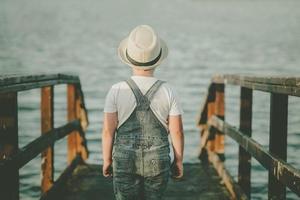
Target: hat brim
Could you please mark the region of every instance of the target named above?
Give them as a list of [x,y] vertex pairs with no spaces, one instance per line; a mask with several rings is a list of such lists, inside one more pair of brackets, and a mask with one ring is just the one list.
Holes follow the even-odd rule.
[[160,58],[155,64],[148,66],[138,66],[134,65],[127,59],[126,54],[126,50],[128,39],[129,38],[124,38],[126,39],[122,40],[118,48],[118,55],[122,62],[128,65],[133,68],[138,69],[142,69],[146,70],[153,69],[160,65],[163,60],[168,56],[168,49],[166,43],[161,39],[160,38],[160,43],[162,51],[161,57]]

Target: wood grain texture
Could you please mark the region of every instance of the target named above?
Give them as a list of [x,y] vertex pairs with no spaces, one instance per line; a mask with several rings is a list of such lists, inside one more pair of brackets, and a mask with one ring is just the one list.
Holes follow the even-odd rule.
[[251,89],[256,90],[267,92],[277,93],[281,94],[285,94],[293,96],[300,96],[300,78],[298,77],[278,77],[272,76],[268,77],[250,76],[241,75],[235,74],[227,74],[220,76],[221,75],[216,75],[216,77],[213,77],[212,80],[213,83],[223,83],[232,85],[236,85]]
[[[49,86],[47,87],[43,87],[41,90],[41,131],[42,135],[49,133],[54,127],[54,105],[53,86]],[[43,193],[49,190],[53,183],[54,175],[54,150],[53,145],[50,145],[49,147],[44,150],[41,154],[41,192]]]
[[52,145],[58,140],[64,137],[72,132],[72,131],[77,130],[83,136],[79,120],[74,120],[65,125],[58,128],[55,128],[48,132],[42,135],[22,148],[16,153],[12,155],[9,159],[0,161],[0,171],[6,171],[11,168],[15,169],[19,169],[25,165],[27,163],[38,155],[47,148]]
[[[244,134],[249,137],[251,137],[252,133],[252,110],[253,92],[252,90],[247,88],[241,87],[240,100],[240,123],[239,130]],[[251,156],[240,144],[239,147],[239,154],[238,175],[238,182],[241,187],[250,200],[251,198]]]
[[229,136],[233,139],[240,145],[265,168],[279,181],[288,187],[288,188],[299,196],[300,196],[300,170],[295,168],[277,156],[271,153],[261,145],[257,142],[234,127],[215,116],[210,120],[209,124],[220,131],[224,132],[225,134]]
[[[17,93],[0,93],[0,133],[1,137],[0,144],[0,162],[6,162],[11,156],[15,155],[18,151],[18,112]],[[0,199],[10,200],[14,200],[19,199],[19,173],[18,169],[12,168],[7,169],[9,170],[4,171],[0,169]]]
[[[288,96],[281,94],[273,94],[272,92],[270,102],[270,125],[269,148],[269,152],[277,156],[285,162],[287,158],[287,133],[288,111]],[[269,170],[268,194],[269,199],[277,199],[284,200],[286,197],[286,188],[284,184],[283,184],[275,177],[273,172]]]

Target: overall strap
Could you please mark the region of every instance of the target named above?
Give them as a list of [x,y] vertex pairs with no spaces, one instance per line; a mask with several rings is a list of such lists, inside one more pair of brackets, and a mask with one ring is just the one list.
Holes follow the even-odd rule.
[[131,79],[126,80],[127,83],[131,89],[134,94],[135,98],[136,98],[136,102],[138,106],[145,102],[148,102],[147,98],[145,98],[145,97],[139,88],[134,81],[130,78]]
[[150,103],[154,95],[158,90],[160,86],[164,83],[164,81],[158,80],[150,87],[150,88],[145,95],[145,96],[148,100]]
[[125,80],[129,86],[134,94],[135,98],[136,98],[137,106],[138,107],[141,109],[148,109],[150,105],[150,103],[154,95],[162,84],[165,82],[163,81],[157,80],[150,88],[146,93],[144,96],[143,94],[139,88],[136,84],[132,79]]

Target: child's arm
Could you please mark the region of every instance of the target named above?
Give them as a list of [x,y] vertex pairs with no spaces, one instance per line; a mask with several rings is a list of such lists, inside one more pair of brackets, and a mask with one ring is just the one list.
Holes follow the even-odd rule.
[[181,178],[183,175],[183,158],[184,142],[184,138],[182,120],[181,115],[176,115],[178,116],[169,116],[169,129],[172,142],[173,149],[174,153],[174,160],[172,166],[172,167],[174,171],[173,177],[176,178]]
[[112,153],[114,137],[115,132],[118,124],[117,113],[117,112],[113,113],[104,113],[103,127],[102,134],[102,142],[103,162],[103,174],[106,178],[107,177],[112,175],[109,169],[112,163]]

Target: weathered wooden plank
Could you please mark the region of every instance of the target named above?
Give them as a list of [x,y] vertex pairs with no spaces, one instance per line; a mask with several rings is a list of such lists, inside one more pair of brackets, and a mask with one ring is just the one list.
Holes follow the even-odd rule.
[[[80,111],[79,115],[82,127],[85,130],[88,125],[88,117],[87,110],[85,106],[84,97],[81,87],[80,81],[78,76],[67,75],[63,74],[57,74],[35,75],[25,75],[11,74],[9,75],[0,75],[0,93],[12,92],[16,92],[20,91],[33,89],[38,88],[47,87],[59,84],[73,84],[76,88],[77,93],[80,100]],[[0,133],[0,139],[2,136]]]
[[261,83],[251,82],[242,80],[234,79],[226,79],[226,83],[230,84],[237,85],[247,88],[260,91],[276,93],[285,94],[293,96],[300,96],[300,87],[293,86],[277,85],[273,85]]
[[77,111],[77,118],[78,116],[81,122],[81,127],[85,132],[89,124],[88,114],[88,110],[86,108],[85,103],[84,94],[82,90],[81,84],[79,83],[74,85],[76,86],[76,92],[77,97],[76,98],[78,102]]
[[79,82],[79,80],[77,76],[68,75],[62,74],[38,74],[34,75],[30,74],[7,74],[5,75],[0,75],[0,87],[4,86],[5,85],[11,85],[29,83],[33,83],[46,81],[53,80],[69,80],[74,82],[75,83]]
[[54,142],[64,137],[69,134],[73,131],[76,130],[80,132],[82,134],[81,128],[79,120],[74,120],[65,125],[58,128],[55,128],[48,132],[42,135],[22,148],[16,153],[7,159],[5,160],[0,161],[0,171],[5,171],[12,168],[17,169],[21,168],[22,167],[31,160],[43,151],[50,146],[54,144]]
[[[76,138],[78,151],[81,155],[83,160],[86,160],[88,157],[88,152],[85,137],[82,137],[80,134],[76,134]],[[80,112],[84,109],[81,109],[81,100],[79,94],[78,96],[78,92],[76,92],[76,110],[75,109],[76,114],[76,118],[80,119],[82,125],[82,112]],[[85,134],[85,132],[82,133]]]
[[[2,135],[0,142],[0,162],[6,162],[9,157],[14,154],[18,151],[18,112],[17,93],[5,93],[0,95],[0,135]],[[15,200],[19,199],[19,173],[18,169],[11,168],[6,171],[2,171],[0,168],[0,199],[11,200]]]
[[[51,187],[53,180],[53,145],[55,141],[76,130],[76,153],[79,153],[86,160],[88,153],[86,142],[82,128],[86,129],[88,122],[88,118],[83,95],[79,78],[76,76],[72,76],[61,74],[52,74],[48,75],[0,75],[0,104],[3,97],[7,96],[7,92],[13,93],[16,99],[17,94],[15,92],[37,88],[42,88],[41,108],[42,118],[42,135],[38,138],[19,150],[17,143],[18,139],[16,134],[16,145],[6,141],[10,141],[14,138],[13,134],[6,134],[5,131],[1,131],[1,128],[9,132],[13,131],[8,127],[17,124],[17,118],[13,119],[6,116],[1,117],[1,112],[11,107],[1,109],[1,106],[8,106],[5,104],[1,104],[0,107],[0,177],[0,188],[10,188],[4,191],[2,196],[2,189],[0,193],[0,198],[11,199],[18,199],[18,186],[19,182],[18,175],[18,169],[23,166],[35,157],[42,152],[42,192],[46,191]],[[53,129],[53,86],[58,84],[69,84],[74,92],[75,99],[73,105],[74,109],[72,111],[75,115],[74,121],[72,120],[66,125],[57,129]],[[14,114],[11,109],[8,113]],[[12,99],[10,103],[15,103]],[[15,109],[17,114],[17,104]]]
[[206,125],[208,119],[207,114],[207,108],[209,101],[214,101],[214,99],[211,99],[215,97],[210,93],[212,93],[216,84],[221,83],[220,85],[223,85],[223,76],[221,75],[216,75],[212,77],[212,81],[209,86],[208,89],[208,90],[200,107],[200,113],[199,117],[197,121],[197,126],[201,127],[202,125]]
[[[247,88],[241,87],[240,106],[240,128],[239,128],[242,133],[250,137],[251,137],[252,125],[252,102],[253,94],[252,90]],[[239,146],[239,156],[238,177],[238,182],[241,187],[249,199],[251,198],[251,155],[241,146]]]
[[24,83],[7,85],[0,86],[0,93],[11,92],[15,92],[28,90],[38,88],[55,85],[62,84],[74,84],[74,82],[73,80],[65,79],[67,80],[62,80],[58,79],[60,80],[50,80],[35,82]]
[[[53,105],[54,101],[53,90],[53,86],[49,86],[51,87],[45,87],[41,89],[41,131],[42,135],[48,133],[53,129],[54,125],[54,110]],[[41,161],[42,159],[41,166],[41,192],[43,193],[47,191],[52,186],[54,177],[54,149],[52,144],[48,148],[41,153]]]
[[[211,116],[213,116],[215,114],[215,110],[216,106],[215,107],[216,90],[216,84],[211,84],[209,88],[208,98],[207,103],[207,119],[209,120]],[[206,138],[209,140],[206,143],[206,149],[212,151],[216,150],[215,149],[214,141],[215,137],[214,136],[216,135],[211,135],[211,137]]]
[[291,77],[273,76],[252,76],[233,74],[225,74],[223,77],[223,79],[228,80],[237,80],[242,81],[259,83],[271,85],[277,85],[288,86],[299,87],[300,85],[300,77]]
[[[207,199],[212,200],[228,200],[232,198],[214,169],[211,165],[203,165],[200,163],[184,163],[184,167],[185,171],[183,179],[179,180],[174,180],[170,178],[167,187],[163,200],[194,200],[199,199],[203,200]],[[59,198],[47,198],[47,200],[53,199],[68,200],[90,200],[94,199],[101,200],[111,200],[115,199],[114,196],[112,178],[107,178],[103,177],[101,169],[102,169],[102,165],[93,165],[84,163],[77,166],[68,180],[67,183],[62,186],[61,190],[56,193],[59,194]]]
[[82,157],[80,155],[76,155],[74,159],[72,160],[68,166],[54,183],[52,187],[46,192],[41,196],[40,200],[53,199],[61,199],[63,195],[63,188],[67,181],[70,177],[75,168],[81,163],[83,163]]
[[206,125],[206,121],[215,113],[215,99],[216,95],[215,84],[213,83],[214,84],[210,84],[206,98],[200,114],[200,120],[198,125],[199,125],[201,129],[200,134],[201,139],[200,146],[200,150],[198,158],[203,162],[206,162],[208,159],[207,150],[214,151],[214,136],[216,135],[211,134],[211,137],[208,137],[209,133]]
[[269,170],[272,174],[274,176],[282,183],[288,187],[288,188],[299,196],[300,196],[300,170],[299,170],[288,164],[277,156],[272,154],[261,145],[251,138],[242,133],[234,127],[230,125],[222,120],[215,116],[209,121],[209,125],[214,127],[223,132],[232,138],[239,144],[248,152],[258,161],[260,162],[262,166]]
[[233,200],[234,199],[244,200],[248,199],[246,195],[240,187],[240,186],[236,184],[234,180],[226,169],[222,160],[221,161],[219,155],[213,152],[209,151],[208,150],[208,154],[209,160],[213,165],[217,172],[220,178],[221,178],[230,194],[231,194]]
[[[68,121],[71,121],[77,118],[76,114],[76,89],[74,85],[70,84],[68,85],[67,86],[67,117]],[[78,152],[79,154],[79,146],[77,143],[80,141],[77,141],[77,133],[78,132],[74,131],[73,132],[69,134],[67,139],[68,143],[68,156],[67,154],[68,160],[68,164],[70,164],[77,154]]]
[[[288,96],[280,94],[275,94],[271,93],[270,114],[270,123],[269,150],[272,154],[277,156],[286,162],[287,154],[287,133],[288,111]],[[286,197],[286,190],[285,185],[278,181],[276,177],[274,177],[273,172],[269,170],[269,176],[268,193],[269,199],[277,199],[284,200]]]
[[26,90],[51,86],[59,84],[74,84],[76,87],[77,92],[78,92],[81,103],[81,120],[83,129],[87,128],[88,122],[88,118],[84,100],[84,95],[82,91],[80,81],[78,76],[67,75],[63,74],[58,74],[26,75],[10,74],[8,75],[0,75],[0,93],[13,92],[21,91]]
[[244,82],[258,83],[270,85],[274,85],[291,86],[296,87],[300,86],[300,77],[292,77],[272,76],[251,76],[236,74],[227,74],[221,75],[217,74],[212,77],[212,82],[217,83],[227,83],[227,81],[231,81]]
[[[224,95],[225,85],[223,84],[215,84],[215,115],[222,119],[225,119],[225,93]],[[222,162],[223,161],[225,160],[225,154],[224,156],[225,150],[224,143],[225,145],[224,138],[224,133],[219,131],[216,131],[214,138],[214,145],[215,149],[214,152],[216,152],[219,156]]]
[[[68,119],[69,121],[75,119],[80,119],[81,125],[81,126],[84,130],[86,128],[88,124],[87,111],[85,108],[83,94],[80,85],[76,85],[70,84],[67,87],[67,95],[68,115]],[[86,143],[85,137],[81,137],[78,132],[75,131],[69,135],[68,138],[68,159],[69,163],[77,154],[80,154],[84,160],[88,158],[88,151]]]
[[225,111],[225,99],[224,92],[225,84],[219,84],[212,83],[209,87],[207,96],[205,100],[200,113],[200,117],[198,125],[201,129],[201,139],[200,148],[199,159],[203,161],[207,160],[207,154],[206,149],[209,149],[211,151],[216,152],[223,161],[225,160],[224,151],[224,134],[217,131],[213,133],[208,132],[206,124],[210,117],[216,114],[220,117],[224,119]]

